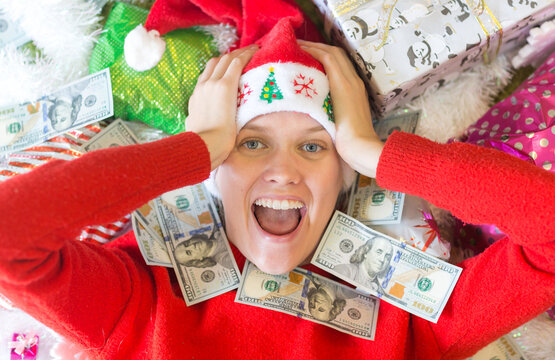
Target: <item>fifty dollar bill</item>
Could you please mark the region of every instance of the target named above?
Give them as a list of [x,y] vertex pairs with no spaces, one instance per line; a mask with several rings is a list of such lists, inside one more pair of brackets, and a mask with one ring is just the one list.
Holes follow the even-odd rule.
[[32,103],[26,103],[8,107],[0,108],[0,155],[25,149],[73,129],[79,128],[94,122],[100,121],[113,115],[113,99],[109,69],[105,69],[70,84],[59,90]]
[[311,261],[315,265],[330,273],[391,304],[432,322],[436,323],[463,269],[438,259],[406,244],[369,228],[360,222],[336,210]]
[[166,193],[154,201],[156,209],[169,256],[177,276],[187,306],[198,303],[237,288],[240,281],[240,273],[236,264],[214,204],[203,184],[197,184]]
[[262,272],[253,264],[247,260],[245,264],[241,281],[235,301],[241,303],[285,313],[327,326],[351,335],[373,341],[375,334],[379,304],[379,299],[360,293],[353,289],[323,277],[301,268],[297,268],[289,273],[281,275],[273,275]]
[[[347,213],[353,217],[367,225],[390,224],[398,224],[401,220],[405,194],[385,189],[378,186],[376,180],[363,175],[358,174],[350,194]],[[414,133],[419,120],[420,112],[409,112],[396,115],[380,120],[375,126],[376,133],[382,141],[386,141],[387,137],[395,130],[401,131],[409,133]]]

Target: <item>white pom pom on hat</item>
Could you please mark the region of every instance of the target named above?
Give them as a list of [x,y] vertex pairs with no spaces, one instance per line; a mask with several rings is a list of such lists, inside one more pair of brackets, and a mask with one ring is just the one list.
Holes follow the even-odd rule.
[[125,59],[128,65],[135,70],[141,72],[149,70],[156,66],[158,64],[162,57],[166,48],[166,43],[160,36],[159,32],[156,30],[147,31],[142,25],[139,25],[127,35],[124,42],[124,53]]

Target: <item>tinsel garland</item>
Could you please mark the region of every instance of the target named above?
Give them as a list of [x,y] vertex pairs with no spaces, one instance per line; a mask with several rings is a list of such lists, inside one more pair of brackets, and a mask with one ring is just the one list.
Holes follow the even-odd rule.
[[7,46],[0,50],[0,107],[26,101],[31,101],[51,92],[64,85],[88,74],[88,61],[97,36],[101,28],[100,8],[96,2],[84,0],[51,0],[45,3],[34,0],[0,0],[0,7],[12,21],[19,21],[20,26],[31,39],[38,50],[37,54],[29,49],[24,49]]

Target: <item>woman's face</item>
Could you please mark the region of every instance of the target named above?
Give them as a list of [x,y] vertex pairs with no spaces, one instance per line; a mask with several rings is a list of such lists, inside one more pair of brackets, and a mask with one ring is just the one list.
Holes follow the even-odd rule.
[[273,274],[283,274],[302,263],[314,250],[334,209],[342,183],[340,160],[330,136],[321,125],[306,114],[291,112],[276,112],[255,118],[245,125],[238,134],[234,148],[225,162],[218,168],[215,180],[221,194],[225,215],[227,235],[233,244],[262,271]]

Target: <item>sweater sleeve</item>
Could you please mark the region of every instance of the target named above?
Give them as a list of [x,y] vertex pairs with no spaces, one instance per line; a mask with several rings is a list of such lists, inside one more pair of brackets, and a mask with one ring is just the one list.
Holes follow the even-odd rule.
[[73,240],[85,225],[102,224],[118,219],[156,196],[176,188],[197,183],[207,178],[210,172],[210,158],[207,147],[199,136],[190,132],[180,134],[151,143],[106,149],[92,152],[72,161],[52,161],[29,173],[11,178],[0,184],[0,290],[19,307],[62,334],[80,338],[85,347],[101,347],[122,314],[132,307],[149,300],[149,294],[139,294],[151,280],[144,270],[139,269],[123,251]]
[[[379,161],[377,172],[377,181],[382,187],[419,196],[440,207],[448,210],[465,222],[495,224],[509,236],[492,245],[483,253],[458,265],[464,269],[437,324],[433,324],[417,317],[412,318],[415,342],[419,343],[418,336],[428,334],[436,340],[438,349],[446,359],[468,357],[484,346],[542,312],[555,302],[555,227],[552,222],[555,212],[555,175],[526,162],[499,151],[462,143],[438,144],[414,135],[395,132],[387,141]],[[420,339],[421,344],[430,343],[430,338]]]

